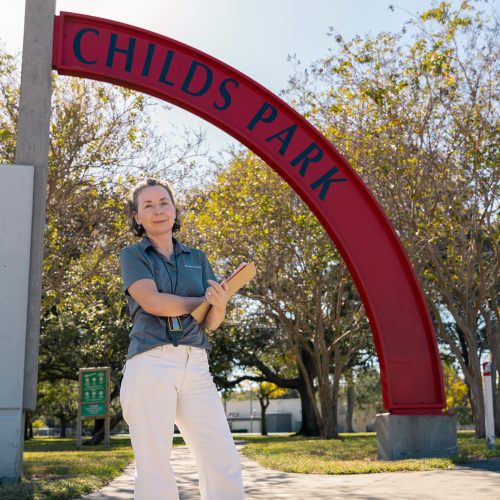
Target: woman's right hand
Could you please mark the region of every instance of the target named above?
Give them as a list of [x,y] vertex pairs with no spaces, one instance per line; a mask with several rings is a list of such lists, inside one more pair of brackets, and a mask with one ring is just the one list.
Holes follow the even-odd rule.
[[205,295],[205,299],[209,304],[218,309],[225,309],[230,298],[229,293],[226,282],[219,283],[213,280],[208,280],[211,286],[206,289]]

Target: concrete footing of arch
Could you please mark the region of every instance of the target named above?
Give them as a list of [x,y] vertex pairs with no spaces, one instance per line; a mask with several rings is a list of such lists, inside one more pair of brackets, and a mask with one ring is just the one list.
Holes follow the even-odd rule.
[[454,414],[432,415],[397,415],[384,413],[376,415],[377,446],[377,459],[382,460],[396,460],[414,458],[423,458],[456,456],[458,451],[456,418]]

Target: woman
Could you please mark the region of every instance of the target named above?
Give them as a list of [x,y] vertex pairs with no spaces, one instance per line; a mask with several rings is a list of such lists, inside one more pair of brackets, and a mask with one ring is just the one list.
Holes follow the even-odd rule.
[[[204,329],[215,330],[224,319],[229,296],[225,285],[218,284],[205,253],[180,243],[172,236],[180,227],[175,198],[168,183],[154,179],[148,179],[138,184],[132,191],[129,206],[133,232],[144,238],[138,243],[124,248],[120,255],[122,278],[133,322],[127,359],[120,394],[124,418],[128,422],[136,463],[135,500],[179,499],[174,473],[169,463],[175,422],[196,459],[202,500],[244,500],[244,494],[239,456],[234,444],[220,398],[209,371],[207,353],[211,348]],[[206,300],[212,306],[203,324],[198,324],[189,313]]]

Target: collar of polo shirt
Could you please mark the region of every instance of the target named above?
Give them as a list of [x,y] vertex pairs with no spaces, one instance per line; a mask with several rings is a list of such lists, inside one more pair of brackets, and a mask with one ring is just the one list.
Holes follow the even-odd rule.
[[[187,253],[191,252],[191,249],[177,240],[176,238],[171,238],[173,239],[174,247],[174,251],[176,255],[177,255],[183,252]],[[151,241],[146,237],[144,237],[139,244],[143,250],[145,250],[149,248],[149,247],[154,248],[154,247]]]

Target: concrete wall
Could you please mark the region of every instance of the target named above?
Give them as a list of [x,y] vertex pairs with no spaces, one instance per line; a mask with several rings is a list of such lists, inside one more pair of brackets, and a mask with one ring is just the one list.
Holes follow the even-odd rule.
[[[291,413],[291,426],[292,432],[297,431],[300,427],[302,419],[301,412],[301,406],[300,399],[292,398],[294,399],[272,399],[266,412],[267,415],[275,413]],[[259,402],[256,398],[252,400],[231,400],[226,402],[226,414],[228,418],[234,417],[239,418],[244,418],[248,421],[245,425],[249,426],[249,418],[252,413],[252,417],[261,417],[261,410]],[[253,422],[253,427],[259,426],[258,430],[252,432],[260,432],[260,423]],[[239,427],[240,423],[233,423],[234,428]]]
[[[291,413],[291,428],[293,433],[299,430],[302,422],[301,407],[301,402],[299,398],[293,398],[291,399],[271,399],[266,412],[267,415],[275,413],[279,414],[286,413]],[[250,414],[254,417],[261,417],[261,410],[259,402],[256,398],[252,400],[230,400],[225,402],[226,414],[229,420],[231,417],[240,419],[246,418],[248,427]],[[353,418],[353,427],[355,432],[375,431],[375,415],[366,415],[360,412],[355,412]],[[338,418],[339,432],[343,432],[345,428],[346,407],[339,404]],[[254,420],[253,427],[257,425]],[[236,423],[231,424],[236,428]],[[253,432],[259,432],[257,429]]]
[[23,394],[29,273],[34,168],[29,166],[0,166],[0,346],[0,481],[13,481],[21,474],[24,431],[23,410]]

